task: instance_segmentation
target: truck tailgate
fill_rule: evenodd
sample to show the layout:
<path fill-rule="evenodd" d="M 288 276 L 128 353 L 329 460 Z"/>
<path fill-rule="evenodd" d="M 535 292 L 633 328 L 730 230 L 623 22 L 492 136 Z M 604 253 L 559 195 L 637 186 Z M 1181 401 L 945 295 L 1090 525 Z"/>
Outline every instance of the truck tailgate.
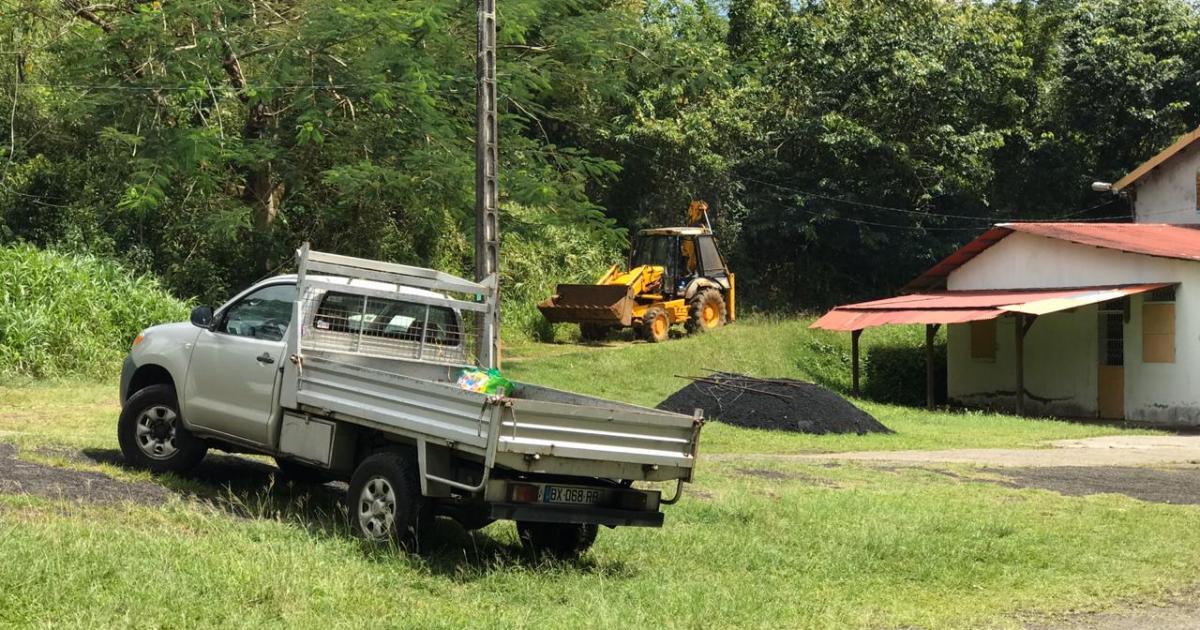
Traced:
<path fill-rule="evenodd" d="M 529 385 L 521 385 L 510 400 L 512 413 L 504 417 L 499 438 L 498 451 L 531 455 L 566 457 L 587 460 L 615 461 L 652 466 L 668 466 L 691 469 L 697 446 L 699 423 L 697 418 Z"/>

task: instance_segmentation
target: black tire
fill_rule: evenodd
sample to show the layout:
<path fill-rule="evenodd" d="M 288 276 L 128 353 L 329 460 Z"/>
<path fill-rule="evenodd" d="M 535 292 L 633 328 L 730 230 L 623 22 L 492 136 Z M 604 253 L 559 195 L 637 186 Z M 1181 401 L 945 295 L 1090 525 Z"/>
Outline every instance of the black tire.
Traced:
<path fill-rule="evenodd" d="M 370 455 L 358 465 L 350 481 L 347 498 L 349 523 L 352 530 L 360 537 L 373 542 L 391 541 L 406 547 L 414 547 L 423 531 L 432 523 L 433 511 L 421 494 L 415 454 L 386 451 Z"/>
<path fill-rule="evenodd" d="M 586 552 L 594 543 L 598 534 L 598 526 L 594 524 L 573 524 L 518 521 L 516 527 L 523 546 L 534 554 L 547 554 L 561 560 L 574 560 Z"/>
<path fill-rule="evenodd" d="M 490 514 L 490 505 L 480 501 L 462 505 L 455 513 L 453 517 L 466 531 L 471 531 L 481 529 L 493 523 L 496 519 L 492 518 Z"/>
<path fill-rule="evenodd" d="M 697 292 L 688 303 L 688 319 L 685 323 L 685 328 L 688 333 L 706 332 L 725 325 L 727 316 L 727 306 L 723 297 L 719 291 L 713 288 L 706 288 Z"/>
<path fill-rule="evenodd" d="M 121 412 L 117 429 L 119 445 L 126 462 L 131 467 L 146 469 L 156 473 L 167 472 L 179 473 L 189 470 L 199 463 L 206 453 L 207 445 L 192 435 L 183 425 L 175 390 L 171 385 L 151 385 L 138 391 L 129 398 Z"/>
<path fill-rule="evenodd" d="M 279 478 L 286 481 L 304 484 L 322 484 L 330 480 L 328 473 L 320 469 L 294 461 L 276 457 L 275 461 L 278 469 Z"/>
<path fill-rule="evenodd" d="M 645 340 L 651 343 L 656 343 L 668 340 L 671 324 L 669 318 L 666 312 L 662 307 L 656 306 L 651 306 L 644 314 L 641 329 Z"/>
<path fill-rule="evenodd" d="M 604 324 L 586 323 L 581 323 L 579 326 L 581 340 L 587 342 L 597 342 L 605 340 L 610 334 L 612 327 Z"/>

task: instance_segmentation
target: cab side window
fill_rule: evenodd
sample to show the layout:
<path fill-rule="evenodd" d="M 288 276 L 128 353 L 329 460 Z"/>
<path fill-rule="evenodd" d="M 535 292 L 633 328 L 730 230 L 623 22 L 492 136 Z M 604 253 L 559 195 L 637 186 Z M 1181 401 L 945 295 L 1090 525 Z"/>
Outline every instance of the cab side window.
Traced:
<path fill-rule="evenodd" d="M 292 313 L 292 305 L 296 298 L 296 287 L 290 283 L 265 287 L 245 296 L 226 310 L 216 330 L 222 333 L 271 341 L 281 341 L 289 325 Z"/>

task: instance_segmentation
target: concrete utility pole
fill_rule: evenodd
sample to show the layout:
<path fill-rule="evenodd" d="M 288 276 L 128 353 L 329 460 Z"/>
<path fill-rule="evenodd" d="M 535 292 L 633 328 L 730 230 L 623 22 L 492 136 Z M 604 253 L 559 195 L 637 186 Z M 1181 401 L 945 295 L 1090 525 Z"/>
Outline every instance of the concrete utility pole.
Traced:
<path fill-rule="evenodd" d="M 497 165 L 498 161 L 497 139 L 495 0 L 477 0 L 477 49 L 476 70 L 477 92 L 476 153 L 476 212 L 475 253 L 476 281 L 482 281 L 499 271 L 498 195 Z M 499 285 L 497 281 L 496 310 L 479 317 L 481 336 L 479 354 L 480 361 L 487 367 L 500 367 L 499 313 Z"/>

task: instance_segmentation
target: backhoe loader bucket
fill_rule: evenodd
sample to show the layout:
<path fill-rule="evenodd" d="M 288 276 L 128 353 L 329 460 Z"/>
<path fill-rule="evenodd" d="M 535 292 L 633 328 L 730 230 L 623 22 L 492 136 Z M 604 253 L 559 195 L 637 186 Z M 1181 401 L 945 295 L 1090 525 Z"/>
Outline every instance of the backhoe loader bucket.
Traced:
<path fill-rule="evenodd" d="M 555 295 L 539 303 L 538 309 L 550 323 L 586 323 L 627 326 L 631 324 L 633 300 L 629 293 L 629 287 L 624 285 L 605 285 L 561 284 L 557 286 Z"/>

